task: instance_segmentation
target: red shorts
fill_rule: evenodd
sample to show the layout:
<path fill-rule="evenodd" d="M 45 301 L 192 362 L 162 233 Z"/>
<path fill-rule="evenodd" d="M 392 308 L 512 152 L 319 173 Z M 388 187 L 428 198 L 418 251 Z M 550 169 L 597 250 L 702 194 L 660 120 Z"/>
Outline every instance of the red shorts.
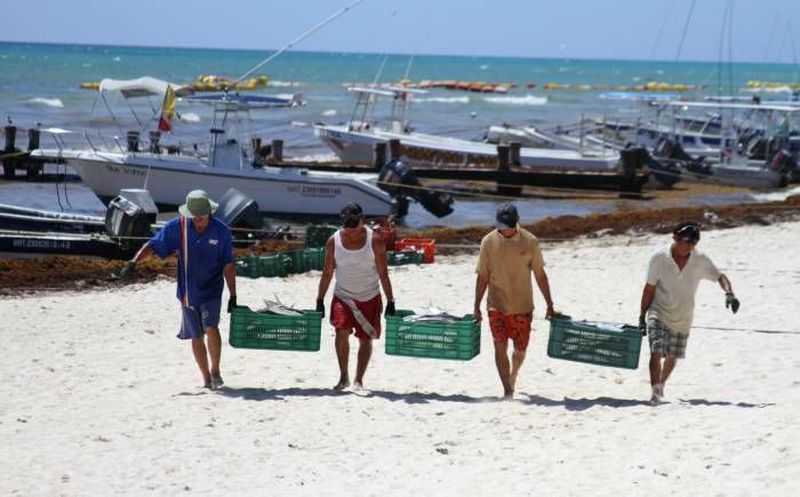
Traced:
<path fill-rule="evenodd" d="M 334 296 L 331 303 L 330 322 L 335 329 L 348 329 L 355 332 L 355 336 L 360 339 L 367 339 L 371 338 L 363 329 L 354 316 L 351 308 L 338 297 Z M 375 338 L 379 338 L 381 333 L 381 326 L 382 302 L 381 295 L 379 294 L 368 301 L 363 302 L 355 301 L 356 306 L 375 330 L 376 334 Z"/>
<path fill-rule="evenodd" d="M 515 350 L 521 351 L 525 351 L 529 343 L 532 319 L 532 313 L 514 314 L 504 314 L 495 310 L 488 310 L 490 328 L 495 342 L 504 342 L 509 339 L 513 340 Z"/>

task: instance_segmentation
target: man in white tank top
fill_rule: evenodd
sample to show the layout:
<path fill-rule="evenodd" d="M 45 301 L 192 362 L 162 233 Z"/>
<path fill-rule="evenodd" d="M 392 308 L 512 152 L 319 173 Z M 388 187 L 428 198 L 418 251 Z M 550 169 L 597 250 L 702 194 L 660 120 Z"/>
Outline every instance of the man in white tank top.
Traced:
<path fill-rule="evenodd" d="M 373 231 L 365 226 L 363 212 L 358 204 L 350 203 L 341 210 L 343 227 L 327 240 L 325 254 L 325 262 L 317 297 L 317 311 L 324 313 L 324 299 L 335 271 L 336 282 L 331 303 L 330 321 L 336 332 L 335 344 L 340 374 L 340 379 L 333 389 L 338 391 L 346 389 L 350 384 L 348 365 L 349 357 L 349 335 L 354 333 L 359 340 L 359 346 L 354 389 L 363 391 L 363 377 L 372 353 L 372 340 L 380 337 L 382 305 L 380 286 L 387 298 L 386 315 L 394 315 L 395 309 L 392 287 L 389 277 L 384 243 L 381 237 L 373 235 Z"/>

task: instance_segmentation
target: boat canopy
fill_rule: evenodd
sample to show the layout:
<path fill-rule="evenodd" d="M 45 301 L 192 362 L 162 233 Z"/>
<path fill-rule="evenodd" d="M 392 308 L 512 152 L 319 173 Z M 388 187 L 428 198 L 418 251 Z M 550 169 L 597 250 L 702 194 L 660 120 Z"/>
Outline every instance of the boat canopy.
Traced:
<path fill-rule="evenodd" d="M 795 112 L 800 112 L 800 107 L 789 105 L 777 105 L 766 103 L 757 104 L 753 103 L 748 104 L 744 103 L 709 102 L 691 101 L 672 101 L 668 102 L 657 102 L 652 105 L 661 106 L 687 108 L 699 108 L 722 109 L 761 110 L 768 111 L 794 113 Z"/>
<path fill-rule="evenodd" d="M 201 103 L 218 106 L 223 106 L 232 109 L 241 110 L 282 107 L 291 107 L 304 106 L 306 102 L 301 94 L 296 94 L 284 96 L 252 95 L 242 95 L 238 93 L 218 93 L 206 95 L 191 95 L 181 98 L 185 101 L 195 103 Z"/>
<path fill-rule="evenodd" d="M 163 96 L 166 92 L 168 86 L 172 86 L 177 96 L 183 96 L 193 93 L 192 89 L 185 85 L 178 85 L 147 76 L 129 80 L 117 80 L 108 78 L 104 78 L 99 85 L 100 92 L 119 91 L 126 98 L 131 98 L 155 96 Z"/>
<path fill-rule="evenodd" d="M 425 94 L 429 92 L 425 90 L 390 86 L 378 88 L 358 87 L 348 87 L 348 91 L 364 94 L 370 94 L 389 97 L 393 97 L 404 94 Z"/>

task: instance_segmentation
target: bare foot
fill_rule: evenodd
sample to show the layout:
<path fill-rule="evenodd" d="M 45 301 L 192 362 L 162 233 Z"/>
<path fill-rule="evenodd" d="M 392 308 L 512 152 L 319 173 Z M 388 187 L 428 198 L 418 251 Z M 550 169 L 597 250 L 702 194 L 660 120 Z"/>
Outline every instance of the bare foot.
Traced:
<path fill-rule="evenodd" d="M 371 391 L 365 388 L 361 382 L 356 381 L 353 385 L 353 391 L 356 395 L 365 396 L 371 395 Z"/>
<path fill-rule="evenodd" d="M 339 380 L 339 381 L 333 388 L 333 390 L 338 392 L 346 389 L 350 386 L 350 382 L 348 378 L 343 378 Z"/>
<path fill-rule="evenodd" d="M 507 390 L 509 391 L 505 391 L 503 396 L 502 399 L 503 400 L 513 400 L 514 394 L 514 390 Z"/>
<path fill-rule="evenodd" d="M 517 373 L 512 373 L 509 378 L 509 382 L 511 387 L 512 393 L 515 389 L 517 377 Z"/>

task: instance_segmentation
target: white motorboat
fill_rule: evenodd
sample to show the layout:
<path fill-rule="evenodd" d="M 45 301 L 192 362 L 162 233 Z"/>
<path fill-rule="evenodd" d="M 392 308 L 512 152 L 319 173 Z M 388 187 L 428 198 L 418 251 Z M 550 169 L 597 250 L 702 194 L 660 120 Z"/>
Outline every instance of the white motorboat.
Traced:
<path fill-rule="evenodd" d="M 159 143 L 160 133 L 151 131 L 149 145 L 146 150 L 139 150 L 138 132 L 129 132 L 127 147 L 117 144 L 102 149 L 87 138 L 88 148 L 67 149 L 60 138 L 67 130 L 47 129 L 41 130 L 54 137 L 58 148 L 34 150 L 30 156 L 54 162 L 62 161 L 74 168 L 83 181 L 102 201 L 107 202 L 125 188 L 143 188 L 149 190 L 155 202 L 162 207 L 173 208 L 182 203 L 187 192 L 194 189 L 204 189 L 213 197 L 220 196 L 232 187 L 257 201 L 262 212 L 290 217 L 322 217 L 337 216 L 341 208 L 349 202 L 359 202 L 368 216 L 383 216 L 391 214 L 395 208 L 395 199 L 377 185 L 379 175 L 308 171 L 302 167 L 282 168 L 255 162 L 238 138 L 228 136 L 230 123 L 237 121 L 230 116 L 244 105 L 238 101 L 233 106 L 224 99 L 214 109 L 214 123 L 207 155 L 195 150 L 184 151 L 178 147 L 165 147 Z M 165 95 L 169 84 L 150 78 L 128 81 L 104 80 L 101 84 L 101 98 L 105 98 L 105 91 L 119 91 L 127 98 Z"/>
<path fill-rule="evenodd" d="M 195 189 L 204 189 L 213 197 L 219 197 L 232 187 L 257 201 L 263 213 L 291 217 L 329 217 L 338 215 L 341 208 L 349 202 L 359 202 L 368 216 L 386 216 L 393 212 L 396 200 L 377 186 L 377 174 L 357 174 L 310 171 L 300 168 L 255 167 L 242 163 L 239 147 L 235 145 L 225 161 L 217 147 L 213 163 L 202 157 L 160 154 L 148 152 L 126 152 L 120 151 L 41 149 L 32 152 L 31 156 L 51 160 L 62 160 L 74 168 L 85 184 L 106 204 L 123 188 L 143 188 L 149 190 L 158 207 L 172 209 L 184 202 L 186 192 Z"/>
<path fill-rule="evenodd" d="M 352 87 L 348 90 L 357 94 L 357 101 L 351 122 L 341 125 L 317 124 L 314 129 L 316 134 L 343 162 L 357 164 L 371 164 L 376 143 L 385 143 L 393 139 L 401 140 L 401 160 L 413 167 L 435 164 L 477 165 L 484 166 L 497 164 L 497 148 L 491 144 L 416 132 L 411 131 L 407 118 L 408 108 L 414 94 L 426 91 L 396 87 L 372 88 Z M 581 151 L 538 148 L 523 148 L 520 153 L 520 166 L 545 171 L 607 171 L 616 169 L 620 163 L 618 151 L 594 150 Z M 388 126 L 381 126 L 371 117 L 378 97 L 387 97 L 393 101 Z"/>

